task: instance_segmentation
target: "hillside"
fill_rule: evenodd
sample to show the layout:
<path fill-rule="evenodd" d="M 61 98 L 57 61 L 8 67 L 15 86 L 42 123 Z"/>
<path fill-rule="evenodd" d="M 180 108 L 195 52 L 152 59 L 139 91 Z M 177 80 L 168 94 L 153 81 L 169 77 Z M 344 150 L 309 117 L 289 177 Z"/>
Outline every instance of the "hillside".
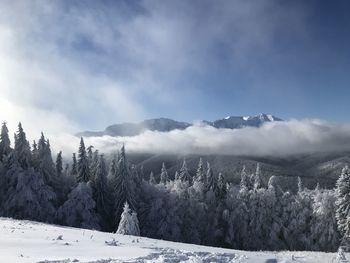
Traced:
<path fill-rule="evenodd" d="M 285 262 L 324 263 L 334 262 L 336 254 L 332 253 L 300 252 L 251 252 L 217 248 L 158 240 L 140 237 L 126 236 L 89 230 L 51 225 L 36 222 L 16 220 L 5 218 L 0 218 L 0 261 L 8 263 L 31 263 L 35 262 L 58 263 L 83 262 L 108 263 L 116 263 L 127 262 L 131 263 L 154 262 L 212 262 L 255 263 L 261 262 L 270 263 Z"/>

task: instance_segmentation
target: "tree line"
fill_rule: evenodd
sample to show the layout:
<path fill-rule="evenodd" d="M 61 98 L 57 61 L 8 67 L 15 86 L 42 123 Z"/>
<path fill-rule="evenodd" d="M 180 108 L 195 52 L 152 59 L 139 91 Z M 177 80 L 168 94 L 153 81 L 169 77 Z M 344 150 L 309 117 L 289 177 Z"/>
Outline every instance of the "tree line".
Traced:
<path fill-rule="evenodd" d="M 12 149 L 6 124 L 3 123 L 0 136 L 0 215 L 20 219 L 27 219 L 70 226 L 123 233 L 139 233 L 143 236 L 161 239 L 207 245 L 249 250 L 307 250 L 334 251 L 342 244 L 347 244 L 350 233 L 350 173 L 348 167 L 344 168 L 334 189 L 307 189 L 298 177 L 298 192 L 283 191 L 278 184 L 275 176 L 271 176 L 266 186 L 262 184 L 260 167 L 258 163 L 254 174 L 248 174 L 243 166 L 239 185 L 227 182 L 222 174 L 215 173 L 209 165 L 200 160 L 195 174 L 191 174 L 185 160 L 180 170 L 170 177 L 164 163 L 160 171 L 160 177 L 157 181 L 152 172 L 147 181 L 140 169 L 128 162 L 125 147 L 107 163 L 105 156 L 91 146 L 86 147 L 81 137 L 78 154 L 73 154 L 71 163 L 64 164 L 61 151 L 53 161 L 49 140 L 42 134 L 38 141 L 30 145 L 20 123 L 14 137 L 14 145 Z"/>

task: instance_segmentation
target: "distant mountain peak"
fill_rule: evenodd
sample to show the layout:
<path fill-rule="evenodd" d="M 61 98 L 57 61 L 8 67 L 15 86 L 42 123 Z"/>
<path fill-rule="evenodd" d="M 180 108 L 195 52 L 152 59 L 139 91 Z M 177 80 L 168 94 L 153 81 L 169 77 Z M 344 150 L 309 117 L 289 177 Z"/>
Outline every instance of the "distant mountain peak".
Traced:
<path fill-rule="evenodd" d="M 177 121 L 167 118 L 153 118 L 155 119 L 150 119 L 137 123 L 124 123 L 111 125 L 107 127 L 104 131 L 96 131 L 98 132 L 87 131 L 76 134 L 77 136 L 92 137 L 96 136 L 97 137 L 106 135 L 113 136 L 134 136 L 140 134 L 145 131 L 151 131 L 168 132 L 174 130 L 183 130 L 193 125 L 186 122 L 181 122 Z M 272 115 L 261 113 L 255 116 L 228 116 L 222 119 L 217 120 L 213 121 L 201 121 L 206 125 L 212 126 L 216 128 L 238 129 L 245 127 L 259 127 L 267 122 L 281 121 L 283 120 Z"/>

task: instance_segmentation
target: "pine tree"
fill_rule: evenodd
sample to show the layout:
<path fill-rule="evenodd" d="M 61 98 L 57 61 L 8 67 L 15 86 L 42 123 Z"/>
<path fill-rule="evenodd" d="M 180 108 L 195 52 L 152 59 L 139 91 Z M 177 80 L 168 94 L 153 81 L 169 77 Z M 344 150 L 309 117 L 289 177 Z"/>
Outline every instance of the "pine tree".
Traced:
<path fill-rule="evenodd" d="M 76 153 L 73 153 L 72 156 L 72 165 L 71 174 L 72 176 L 76 177 L 78 173 L 78 166 L 76 157 Z"/>
<path fill-rule="evenodd" d="M 17 134 L 15 134 L 15 146 L 14 150 L 15 150 L 18 161 L 20 165 L 23 169 L 28 169 L 30 165 L 31 157 L 30 145 L 26 138 L 26 135 L 22 127 L 21 123 L 19 123 L 18 128 Z"/>
<path fill-rule="evenodd" d="M 216 179 L 212 170 L 209 162 L 207 162 L 207 168 L 206 177 L 207 187 L 207 191 L 211 190 L 215 193 L 217 186 L 217 179 Z"/>
<path fill-rule="evenodd" d="M 130 169 L 126 157 L 125 149 L 124 144 L 121 149 L 120 156 L 118 163 L 118 169 L 115 178 L 114 192 L 115 214 L 118 221 L 121 215 L 124 202 L 128 202 L 132 209 L 136 209 L 135 192 L 135 188 L 134 181 L 131 175 Z"/>
<path fill-rule="evenodd" d="M 140 234 L 139 223 L 137 218 L 137 214 L 130 209 L 128 204 L 129 203 L 125 202 L 123 210 L 117 231 L 116 233 L 118 234 L 139 236 Z"/>
<path fill-rule="evenodd" d="M 152 184 L 156 184 L 156 180 L 152 171 L 151 171 L 149 179 L 149 183 Z"/>
<path fill-rule="evenodd" d="M 183 164 L 179 172 L 179 179 L 184 182 L 185 181 L 189 182 L 190 184 L 192 180 L 192 178 L 187 167 L 186 160 L 185 161 L 184 159 Z"/>
<path fill-rule="evenodd" d="M 241 172 L 240 189 L 250 190 L 251 186 L 250 185 L 250 181 L 247 173 L 246 172 L 246 168 L 244 164 Z"/>
<path fill-rule="evenodd" d="M 96 211 L 100 216 L 102 220 L 102 225 L 103 229 L 108 230 L 110 222 L 109 223 L 110 218 L 108 218 L 111 210 L 111 200 L 109 188 L 107 182 L 107 170 L 105 160 L 103 155 L 100 155 L 96 166 L 95 171 L 93 183 L 93 196 L 96 203 Z"/>
<path fill-rule="evenodd" d="M 90 183 L 81 182 L 74 188 L 68 196 L 68 200 L 58 209 L 57 214 L 57 218 L 61 224 L 64 224 L 69 226 L 85 228 L 90 229 L 94 229 L 99 230 L 100 228 L 98 217 L 95 211 L 96 204 L 92 196 L 92 191 Z"/>
<path fill-rule="evenodd" d="M 166 167 L 165 168 L 165 164 L 163 161 L 162 165 L 160 179 L 160 183 L 165 184 L 169 181 L 169 178 Z"/>
<path fill-rule="evenodd" d="M 2 125 L 0 137 L 0 161 L 3 161 L 4 157 L 5 156 L 6 156 L 11 152 L 10 141 L 8 133 L 8 129 L 5 122 Z"/>
<path fill-rule="evenodd" d="M 16 167 L 17 162 L 14 155 L 10 165 L 12 166 L 7 175 L 9 179 L 9 188 L 7 194 L 7 198 L 3 205 L 3 212 L 5 216 L 21 219 L 28 219 L 49 222 L 53 222 L 55 213 L 55 208 L 53 203 L 56 198 L 56 196 L 51 187 L 47 186 L 40 175 L 32 169 L 24 170 L 18 166 Z"/>
<path fill-rule="evenodd" d="M 256 190 L 262 187 L 261 178 L 260 164 L 258 163 L 257 162 L 256 170 L 254 178 L 254 190 Z"/>
<path fill-rule="evenodd" d="M 196 174 L 195 181 L 200 182 L 204 184 L 206 181 L 206 177 L 203 164 L 202 158 L 200 158 L 199 161 L 197 170 Z"/>
<path fill-rule="evenodd" d="M 337 225 L 335 213 L 335 205 L 336 199 L 335 192 L 330 190 L 324 190 L 316 189 L 315 193 L 313 205 L 313 216 L 311 228 L 311 237 L 313 241 L 313 250 L 326 251 L 330 252 L 336 250 L 339 244 L 339 235 L 337 229 Z"/>
<path fill-rule="evenodd" d="M 83 182 L 88 182 L 90 179 L 90 172 L 88 159 L 84 143 L 83 137 L 81 137 L 80 145 L 79 149 L 78 158 L 77 169 L 78 167 L 77 180 L 78 183 Z"/>
<path fill-rule="evenodd" d="M 336 217 L 338 225 L 338 229 L 344 242 L 348 242 L 350 237 L 350 218 L 349 214 L 350 208 L 350 174 L 348 166 L 345 166 L 343 169 L 341 174 L 336 184 Z"/>
<path fill-rule="evenodd" d="M 56 190 L 54 191 L 58 191 L 60 187 L 60 181 L 58 177 L 57 177 L 55 165 L 53 161 L 49 142 L 50 141 L 46 140 L 43 133 L 41 133 L 41 137 L 38 142 L 38 154 L 39 168 L 38 170 L 43 177 L 45 183 L 46 183 L 51 186 Z"/>
<path fill-rule="evenodd" d="M 61 151 L 57 154 L 56 163 L 56 173 L 58 177 L 59 175 L 59 178 L 62 174 L 63 169 L 62 156 L 62 151 Z"/>

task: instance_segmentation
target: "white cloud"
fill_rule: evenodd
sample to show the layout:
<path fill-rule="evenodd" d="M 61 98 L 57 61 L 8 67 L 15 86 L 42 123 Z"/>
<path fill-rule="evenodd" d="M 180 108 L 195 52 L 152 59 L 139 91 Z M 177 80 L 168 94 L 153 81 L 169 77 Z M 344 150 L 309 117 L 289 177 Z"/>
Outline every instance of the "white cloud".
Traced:
<path fill-rule="evenodd" d="M 306 153 L 322 152 L 345 151 L 350 150 L 350 124 L 333 124 L 318 120 L 290 120 L 292 121 L 268 123 L 259 128 L 246 128 L 233 130 L 229 129 L 218 129 L 208 126 L 194 126 L 190 127 L 185 130 L 176 130 L 169 132 L 163 132 L 147 131 L 137 136 L 129 137 L 111 137 L 109 136 L 85 138 L 85 145 L 93 145 L 102 152 L 112 152 L 117 151 L 124 142 L 128 152 L 134 152 L 164 154 L 196 154 L 205 155 L 209 154 L 263 156 L 283 156 Z M 65 137 L 66 143 L 66 152 L 71 152 L 76 150 L 80 139 L 73 137 Z"/>

